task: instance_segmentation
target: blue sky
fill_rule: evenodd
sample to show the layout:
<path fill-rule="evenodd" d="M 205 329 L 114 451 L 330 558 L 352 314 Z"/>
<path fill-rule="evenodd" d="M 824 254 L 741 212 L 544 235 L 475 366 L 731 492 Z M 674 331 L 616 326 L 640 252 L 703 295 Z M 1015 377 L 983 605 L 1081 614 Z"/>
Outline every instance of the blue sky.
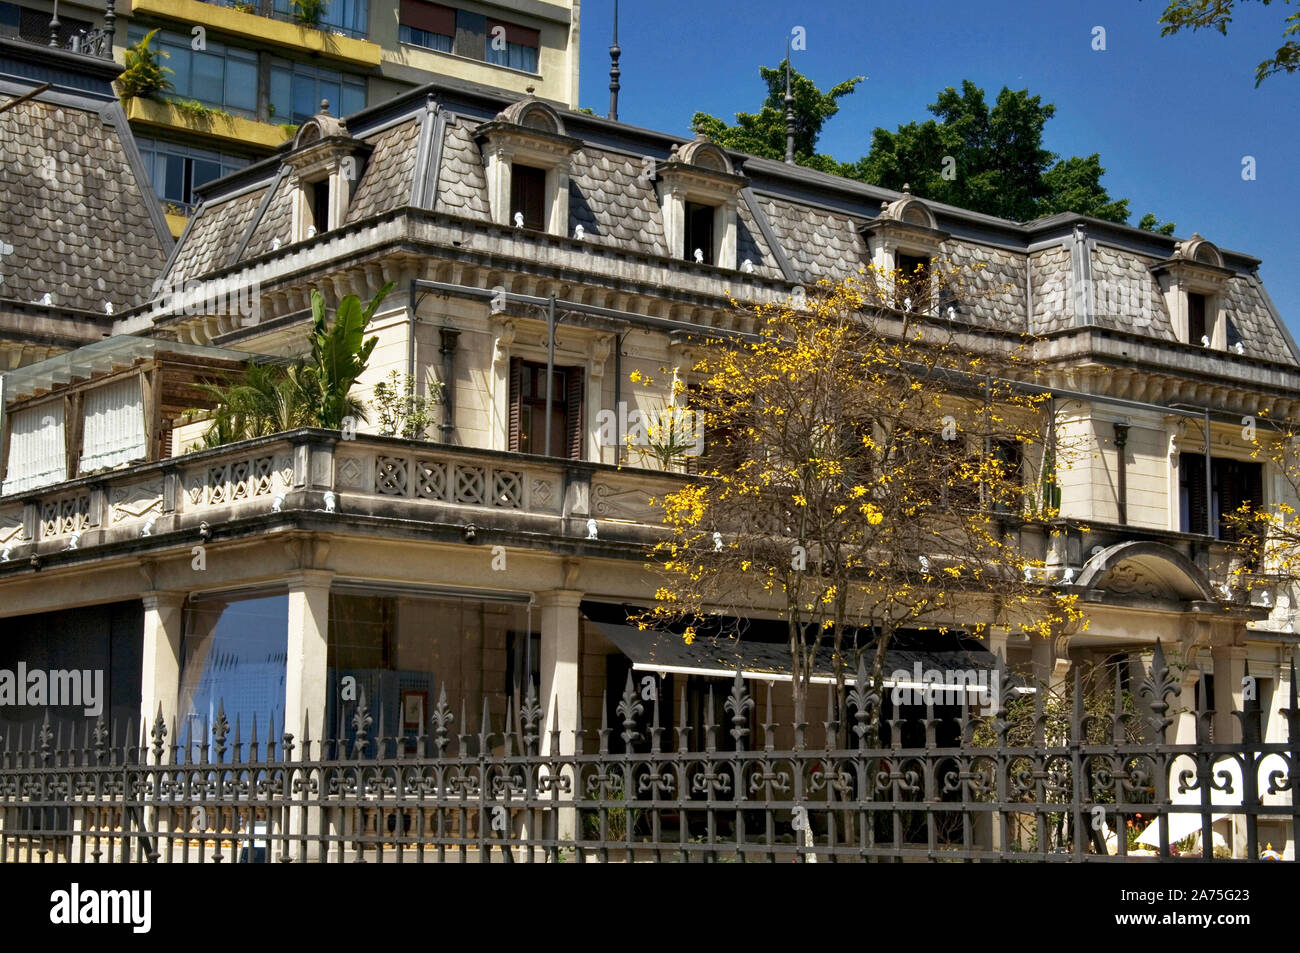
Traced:
<path fill-rule="evenodd" d="M 852 75 L 868 76 L 825 127 L 818 149 L 846 161 L 866 153 L 873 128 L 929 118 L 926 108 L 940 89 L 970 79 L 986 90 L 990 103 L 1003 85 L 1040 95 L 1058 108 L 1045 130 L 1045 146 L 1063 156 L 1100 153 L 1110 195 L 1129 198 L 1133 225 L 1146 210 L 1176 222 L 1180 238 L 1197 231 L 1218 245 L 1262 258 L 1261 277 L 1293 334 L 1300 338 L 1300 76 L 1278 75 L 1254 87 L 1254 66 L 1279 45 L 1287 6 L 1245 3 L 1225 36 L 1206 31 L 1161 37 L 1157 22 L 1166 0 L 909 0 L 905 3 L 682 0 L 623 0 L 620 9 L 621 121 L 688 136 L 692 112 L 700 109 L 731 121 L 735 111 L 755 111 L 765 93 L 757 67 L 780 62 L 788 30 L 799 24 L 807 30 L 807 51 L 794 53 L 794 65 L 824 89 Z M 613 0 L 585 0 L 582 5 L 581 103 L 604 115 L 608 106 L 608 51 Z M 1256 158 L 1256 180 L 1242 180 L 1242 156 Z M 1092 50 L 1092 30 L 1106 27 L 1106 51 Z"/>

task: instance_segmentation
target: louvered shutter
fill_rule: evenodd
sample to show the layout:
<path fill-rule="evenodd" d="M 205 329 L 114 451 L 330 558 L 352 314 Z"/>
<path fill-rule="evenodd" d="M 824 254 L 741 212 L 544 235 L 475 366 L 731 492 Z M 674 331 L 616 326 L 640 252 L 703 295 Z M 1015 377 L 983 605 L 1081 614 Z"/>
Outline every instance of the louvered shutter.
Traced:
<path fill-rule="evenodd" d="M 522 408 L 522 359 L 514 356 L 510 359 L 509 380 L 508 437 L 508 449 L 513 452 L 519 452 L 521 447 Z"/>
<path fill-rule="evenodd" d="M 1199 454 L 1180 454 L 1180 483 L 1187 497 L 1188 516 L 1186 524 L 1181 527 L 1184 532 L 1203 534 L 1208 531 L 1206 516 L 1206 494 L 1204 457 Z"/>
<path fill-rule="evenodd" d="M 579 368 L 567 368 L 566 373 L 566 442 L 567 456 L 571 459 L 585 459 L 585 439 L 583 406 L 584 402 L 583 371 Z"/>

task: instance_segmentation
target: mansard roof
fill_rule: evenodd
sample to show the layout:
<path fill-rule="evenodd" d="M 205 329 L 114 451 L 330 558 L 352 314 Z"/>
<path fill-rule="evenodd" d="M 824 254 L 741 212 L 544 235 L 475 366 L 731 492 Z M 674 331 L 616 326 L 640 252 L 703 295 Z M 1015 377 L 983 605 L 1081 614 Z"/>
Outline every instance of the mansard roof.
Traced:
<path fill-rule="evenodd" d="M 565 249 L 628 257 L 661 272 L 664 289 L 677 287 L 676 274 L 715 279 L 719 297 L 748 280 L 806 286 L 855 274 L 871 260 L 872 243 L 888 232 L 896 237 L 910 229 L 930 236 L 939 258 L 976 265 L 974 294 L 959 305 L 959 319 L 992 330 L 1049 335 L 1094 327 L 1178 345 L 1160 282 L 1159 263 L 1181 257 L 1224 272 L 1223 306 L 1243 352 L 1227 357 L 1300 367 L 1300 354 L 1257 276 L 1258 258 L 1213 247 L 1197 235 L 1187 241 L 1076 214 L 1058 214 L 1022 224 L 773 160 L 720 149 L 703 139 L 675 137 L 469 84 L 443 80 L 347 118 L 350 134 L 372 147 L 344 225 L 358 229 L 402 212 L 494 232 L 478 129 L 506 121 L 573 138 L 582 144 L 570 159 L 568 228 L 565 236 L 535 236 Z M 211 184 L 170 266 L 169 277 L 176 281 L 235 269 L 329 240 L 327 234 L 290 246 L 290 198 L 281 155 Z M 742 183 L 737 212 L 737 272 L 669 257 L 655 171 L 698 154 Z"/>
<path fill-rule="evenodd" d="M 0 136 L 6 156 L 0 166 L 0 339 L 15 346 L 38 345 L 55 351 L 104 336 L 113 318 L 147 300 L 173 242 L 150 186 L 123 111 L 112 90 L 111 80 L 121 68 L 96 58 L 10 39 L 0 39 L 0 105 L 28 96 L 0 113 Z"/>

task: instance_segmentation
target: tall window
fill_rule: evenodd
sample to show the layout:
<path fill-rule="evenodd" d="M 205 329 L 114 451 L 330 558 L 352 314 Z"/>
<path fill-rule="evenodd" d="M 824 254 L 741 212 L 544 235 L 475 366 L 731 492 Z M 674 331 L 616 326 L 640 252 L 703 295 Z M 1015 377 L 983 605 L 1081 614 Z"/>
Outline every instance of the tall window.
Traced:
<path fill-rule="evenodd" d="M 1187 297 L 1188 309 L 1188 343 L 1198 345 L 1202 343 L 1202 339 L 1207 336 L 1206 313 L 1207 300 L 1204 294 L 1188 293 Z"/>
<path fill-rule="evenodd" d="M 1242 537 L 1227 517 L 1245 504 L 1254 509 L 1263 505 L 1261 463 L 1212 457 L 1210 470 L 1211 482 L 1207 525 L 1204 455 L 1197 453 L 1182 453 L 1180 457 L 1180 527 L 1183 532 L 1207 534 L 1219 539 L 1234 541 Z"/>
<path fill-rule="evenodd" d="M 330 181 L 328 177 L 319 181 L 311 183 L 307 187 L 307 196 L 312 223 L 318 233 L 328 230 L 330 226 L 330 208 L 329 201 Z"/>
<path fill-rule="evenodd" d="M 550 447 L 546 450 L 546 365 L 515 358 L 511 361 L 509 447 L 513 451 L 579 459 L 584 456 L 583 425 L 583 377 L 581 368 L 555 366 L 552 386 Z"/>
<path fill-rule="evenodd" d="M 422 0 L 401 0 L 399 18 L 399 40 L 403 42 L 442 52 L 451 53 L 456 30 L 456 11 L 451 8 Z"/>
<path fill-rule="evenodd" d="M 283 730 L 288 628 L 288 596 L 284 593 L 244 597 L 192 597 L 185 613 L 178 712 L 182 722 L 174 742 L 196 744 L 212 738 L 212 728 L 223 710 L 229 723 L 231 738 L 238 717 L 243 738 L 249 737 L 254 716 L 263 739 L 269 722 L 277 738 Z"/>
<path fill-rule="evenodd" d="M 197 200 L 195 190 L 206 183 L 222 176 L 230 174 L 247 165 L 249 160 L 245 157 L 139 136 L 136 141 L 155 192 L 163 200 L 189 206 Z"/>
<path fill-rule="evenodd" d="M 714 264 L 714 247 L 713 234 L 715 207 L 693 202 L 685 202 L 685 227 L 683 257 L 689 261 L 695 261 L 695 250 L 701 250 L 704 263 Z"/>
<path fill-rule="evenodd" d="M 510 218 L 513 225 L 515 213 L 522 213 L 524 227 L 543 231 L 546 226 L 545 203 L 546 181 L 546 172 L 542 169 L 513 163 L 511 171 L 511 195 Z"/>
<path fill-rule="evenodd" d="M 272 61 L 270 76 L 270 104 L 275 121 L 300 123 L 319 112 L 322 99 L 329 101 L 331 114 L 344 117 L 364 108 L 366 103 L 366 86 L 364 78 L 305 64 L 276 59 Z"/>
<path fill-rule="evenodd" d="M 487 20 L 487 34 L 485 46 L 486 61 L 493 64 L 532 73 L 537 73 L 539 40 L 539 33 L 535 30 L 491 19 Z"/>
<path fill-rule="evenodd" d="M 433 715 L 443 692 L 456 720 L 447 727 L 454 752 L 457 734 L 471 734 L 470 745 L 476 744 L 485 695 L 489 702 L 490 730 L 499 733 L 490 741 L 500 750 L 505 711 L 501 692 L 502 682 L 511 683 L 511 660 L 522 657 L 531 623 L 526 605 L 374 589 L 364 584 L 336 584 L 330 595 L 326 686 L 327 690 L 326 734 L 342 739 L 349 752 L 356 739 L 355 715 L 363 693 L 372 722 L 367 732 L 372 742 L 380 735 L 402 739 L 407 751 L 412 751 L 420 734 L 426 737 L 426 751 L 432 753 Z M 527 653 L 535 674 L 540 671 L 540 638 L 534 635 Z M 384 748 L 391 757 L 395 749 L 391 740 Z"/>
<path fill-rule="evenodd" d="M 899 273 L 896 297 L 900 308 L 906 299 L 911 299 L 913 310 L 925 306 L 930 288 L 930 260 L 926 257 L 897 253 L 895 260 L 895 266 Z"/>

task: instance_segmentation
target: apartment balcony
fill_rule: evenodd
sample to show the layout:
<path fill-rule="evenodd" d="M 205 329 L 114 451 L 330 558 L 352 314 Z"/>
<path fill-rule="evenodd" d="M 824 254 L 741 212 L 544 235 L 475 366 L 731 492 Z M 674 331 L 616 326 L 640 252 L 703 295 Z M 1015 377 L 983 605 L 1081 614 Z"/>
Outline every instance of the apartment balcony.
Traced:
<path fill-rule="evenodd" d="M 289 136 L 281 126 L 222 113 L 200 116 L 189 113 L 170 102 L 134 97 L 124 103 L 129 121 L 140 125 L 169 130 L 182 130 L 194 135 L 227 144 L 236 144 L 242 147 L 251 145 L 270 150 L 278 148 Z"/>
<path fill-rule="evenodd" d="M 0 497 L 0 573 L 30 571 L 35 562 L 43 569 L 108 556 L 196 545 L 201 541 L 251 537 L 284 528 L 448 542 L 535 546 L 543 540 L 550 551 L 616 554 L 634 544 L 638 555 L 658 536 L 659 512 L 648 502 L 679 484 L 683 477 L 595 464 L 365 435 L 344 441 L 338 432 L 304 429 L 114 470 Z"/>
<path fill-rule="evenodd" d="M 329 31 L 334 28 L 324 24 L 319 28 L 240 10 L 233 7 L 197 0 L 132 0 L 132 14 L 147 14 L 204 28 L 226 35 L 297 51 L 317 54 L 326 59 L 368 68 L 378 66 L 381 58 L 381 46 L 367 40 Z"/>

